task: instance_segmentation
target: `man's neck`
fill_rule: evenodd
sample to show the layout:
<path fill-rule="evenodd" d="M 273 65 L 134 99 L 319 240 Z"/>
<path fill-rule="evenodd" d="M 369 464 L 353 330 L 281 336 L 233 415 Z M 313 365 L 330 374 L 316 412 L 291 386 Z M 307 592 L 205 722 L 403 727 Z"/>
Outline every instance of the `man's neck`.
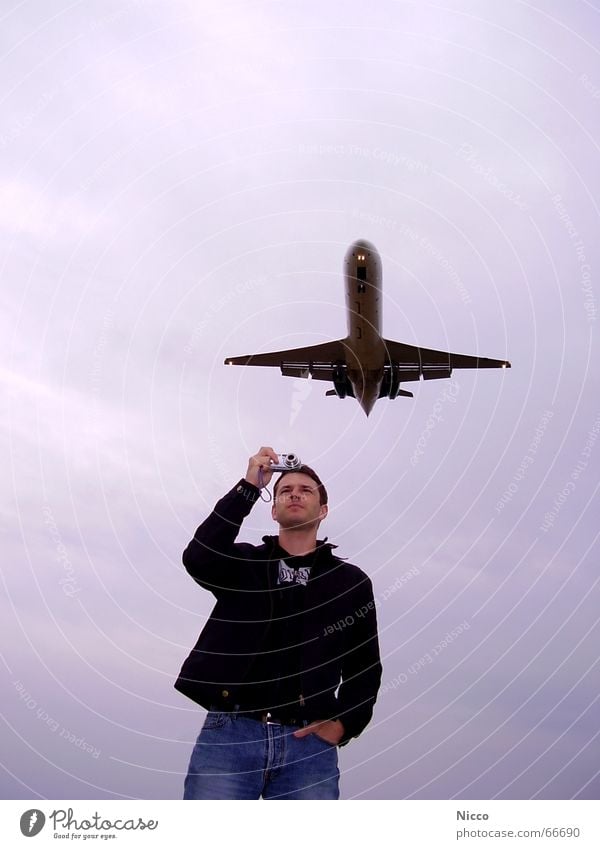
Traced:
<path fill-rule="evenodd" d="M 302 556 L 313 552 L 316 548 L 316 530 L 311 528 L 303 529 L 290 529 L 280 528 L 278 539 L 279 545 L 289 554 L 293 556 Z"/>

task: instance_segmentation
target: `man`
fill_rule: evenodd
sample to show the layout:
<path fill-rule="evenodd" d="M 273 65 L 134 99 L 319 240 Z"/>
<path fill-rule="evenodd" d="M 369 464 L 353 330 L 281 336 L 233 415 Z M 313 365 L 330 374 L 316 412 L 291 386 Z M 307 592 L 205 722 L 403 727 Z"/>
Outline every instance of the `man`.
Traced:
<path fill-rule="evenodd" d="M 243 521 L 271 478 L 270 465 L 279 459 L 271 447 L 262 447 L 249 461 L 246 475 L 214 508 L 184 552 L 182 560 L 191 577 L 216 596 L 216 604 L 194 648 L 184 664 L 174 687 L 209 711 L 192 753 L 184 791 L 184 799 L 339 799 L 337 748 L 359 734 L 370 721 L 381 677 L 374 598 L 369 578 L 357 567 L 335 557 L 327 540 L 317 540 L 317 528 L 328 513 L 326 488 L 308 465 L 282 474 L 275 484 L 272 516 L 279 526 L 279 536 L 265 536 L 261 546 L 235 542 Z"/>

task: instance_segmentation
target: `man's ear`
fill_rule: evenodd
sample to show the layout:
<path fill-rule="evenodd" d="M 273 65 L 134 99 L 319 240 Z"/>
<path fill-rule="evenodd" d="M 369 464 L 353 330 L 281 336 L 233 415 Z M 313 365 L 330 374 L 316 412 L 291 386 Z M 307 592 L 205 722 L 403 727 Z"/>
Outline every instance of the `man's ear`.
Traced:
<path fill-rule="evenodd" d="M 275 522 L 276 520 L 276 506 L 275 499 L 273 499 L 273 502 L 271 508 L 271 512 L 272 518 Z"/>
<path fill-rule="evenodd" d="M 320 513 L 320 521 L 324 520 L 327 517 L 328 513 L 328 507 L 326 504 L 322 505 L 321 504 Z"/>

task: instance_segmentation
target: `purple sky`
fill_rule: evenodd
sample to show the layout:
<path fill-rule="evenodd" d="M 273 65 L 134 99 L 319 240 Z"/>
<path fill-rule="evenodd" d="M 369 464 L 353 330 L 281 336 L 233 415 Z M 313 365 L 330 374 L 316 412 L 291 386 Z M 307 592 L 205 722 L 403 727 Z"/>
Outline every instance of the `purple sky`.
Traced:
<path fill-rule="evenodd" d="M 344 798 L 597 798 L 600 793 L 598 517 L 600 406 L 597 368 L 600 81 L 600 10 L 587 2 L 328 2 L 55 2 L 4 3 L 0 26 L 0 218 L 3 483 L 2 487 L 2 798 L 177 798 L 203 712 L 171 687 L 212 606 L 212 597 L 194 584 L 181 566 L 181 551 L 215 500 L 244 474 L 248 456 L 262 444 L 299 453 L 327 481 L 332 510 L 322 530 L 374 580 L 385 674 L 372 725 L 340 754 Z M 455 372 L 452 380 L 413 384 L 415 399 L 379 400 L 368 421 L 355 401 L 323 397 L 327 385 L 279 377 L 276 370 L 224 368 L 224 357 L 316 343 L 346 334 L 341 258 L 350 241 L 369 238 L 383 256 L 384 335 L 398 341 L 511 360 L 512 371 Z M 258 504 L 241 532 L 249 542 L 274 529 L 267 506 Z"/>

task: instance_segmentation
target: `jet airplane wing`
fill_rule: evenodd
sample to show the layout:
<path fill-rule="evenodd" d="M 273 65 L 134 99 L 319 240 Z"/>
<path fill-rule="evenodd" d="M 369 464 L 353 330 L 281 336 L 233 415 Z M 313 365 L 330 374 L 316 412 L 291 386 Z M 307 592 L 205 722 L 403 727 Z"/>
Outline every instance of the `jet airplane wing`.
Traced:
<path fill-rule="evenodd" d="M 241 365 L 275 367 L 280 368 L 282 375 L 287 376 L 319 379 L 332 381 L 335 368 L 346 363 L 349 350 L 342 340 L 337 340 L 310 346 L 280 351 L 229 358 L 225 359 L 225 365 Z"/>
<path fill-rule="evenodd" d="M 419 347 L 383 339 L 386 350 L 386 357 L 391 365 L 398 369 L 402 381 L 407 381 L 424 379 L 449 378 L 453 369 L 474 368 L 511 368 L 511 362 L 441 351 Z"/>

